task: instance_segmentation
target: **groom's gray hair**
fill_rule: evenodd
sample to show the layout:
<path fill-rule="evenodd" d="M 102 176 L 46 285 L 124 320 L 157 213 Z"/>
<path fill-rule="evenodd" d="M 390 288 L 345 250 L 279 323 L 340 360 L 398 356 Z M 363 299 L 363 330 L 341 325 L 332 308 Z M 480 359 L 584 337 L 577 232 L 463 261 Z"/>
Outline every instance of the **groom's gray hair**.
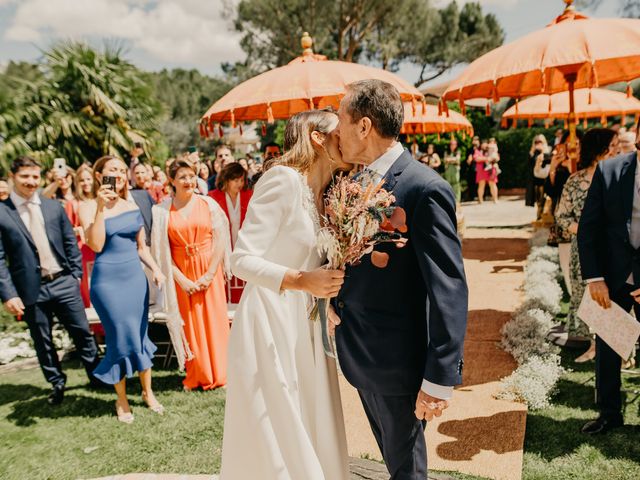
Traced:
<path fill-rule="evenodd" d="M 397 89 L 389 83 L 374 79 L 368 79 L 351 83 L 345 88 L 350 96 L 348 104 L 345 105 L 347 113 L 351 116 L 352 120 L 356 122 L 365 117 L 369 118 L 378 134 L 386 138 L 397 138 L 403 125 L 404 117 L 404 110 L 400 95 Z"/>

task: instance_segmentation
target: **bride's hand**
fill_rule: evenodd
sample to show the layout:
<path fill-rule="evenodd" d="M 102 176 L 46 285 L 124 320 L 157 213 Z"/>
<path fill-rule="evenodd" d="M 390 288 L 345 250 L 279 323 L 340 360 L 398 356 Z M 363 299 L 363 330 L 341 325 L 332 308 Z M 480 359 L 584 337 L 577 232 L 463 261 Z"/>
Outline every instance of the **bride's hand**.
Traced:
<path fill-rule="evenodd" d="M 329 270 L 322 267 L 308 272 L 301 272 L 299 280 L 300 289 L 308 292 L 316 298 L 332 298 L 337 296 L 344 281 L 345 272 L 342 270 Z"/>

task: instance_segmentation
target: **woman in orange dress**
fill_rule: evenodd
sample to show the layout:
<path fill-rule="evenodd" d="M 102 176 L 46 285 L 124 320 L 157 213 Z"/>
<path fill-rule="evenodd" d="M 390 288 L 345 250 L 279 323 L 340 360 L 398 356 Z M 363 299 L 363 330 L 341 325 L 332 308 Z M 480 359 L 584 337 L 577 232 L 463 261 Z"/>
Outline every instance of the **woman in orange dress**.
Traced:
<path fill-rule="evenodd" d="M 152 234 L 152 251 L 167 279 L 164 291 L 165 310 L 168 315 L 168 326 L 180 366 L 186 366 L 186 377 L 183 382 L 185 390 L 200 388 L 207 390 L 226 385 L 227 347 L 229 332 L 229 321 L 225 293 L 225 260 L 230 252 L 228 224 L 224 215 L 217 203 L 207 197 L 195 194 L 197 175 L 191 163 L 184 160 L 176 160 L 170 167 L 169 174 L 175 193 L 173 198 L 153 207 L 154 230 Z"/>

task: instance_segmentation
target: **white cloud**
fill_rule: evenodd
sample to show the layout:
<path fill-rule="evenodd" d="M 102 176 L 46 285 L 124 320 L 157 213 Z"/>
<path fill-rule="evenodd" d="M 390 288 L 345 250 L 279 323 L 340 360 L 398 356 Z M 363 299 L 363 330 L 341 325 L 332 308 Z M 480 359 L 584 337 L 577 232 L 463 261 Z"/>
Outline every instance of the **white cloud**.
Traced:
<path fill-rule="evenodd" d="M 51 39 L 64 38 L 80 39 L 106 37 L 126 40 L 135 48 L 139 48 L 153 58 L 168 63 L 193 66 L 209 69 L 223 61 L 233 61 L 242 59 L 244 55 L 239 45 L 239 34 L 230 30 L 228 23 L 223 17 L 223 0 L 72 0 L 24 0 L 17 6 L 14 17 L 5 33 L 5 39 L 22 42 L 44 42 Z"/>

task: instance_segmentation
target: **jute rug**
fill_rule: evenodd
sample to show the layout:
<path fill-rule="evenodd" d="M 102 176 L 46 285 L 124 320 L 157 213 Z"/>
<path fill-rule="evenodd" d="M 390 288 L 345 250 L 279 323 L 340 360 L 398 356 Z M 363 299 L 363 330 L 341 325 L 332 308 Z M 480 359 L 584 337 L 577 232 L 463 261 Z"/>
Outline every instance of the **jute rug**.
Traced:
<path fill-rule="evenodd" d="M 520 286 L 523 279 L 523 269 L 528 249 L 527 241 L 530 234 L 527 230 L 466 229 L 463 251 L 470 292 L 469 305 L 470 309 L 465 347 L 465 362 L 462 386 L 456 389 L 450 407 L 442 417 L 428 424 L 426 433 L 429 470 L 455 471 L 498 480 L 520 480 L 522 476 L 523 447 L 526 421 L 526 406 L 516 403 L 497 400 L 492 397 L 499 389 L 499 379 L 511 373 L 516 366 L 512 357 L 499 348 L 500 329 L 510 318 L 510 314 L 521 302 Z M 381 458 L 356 391 L 341 377 L 341 388 L 350 455 L 356 457 Z"/>

